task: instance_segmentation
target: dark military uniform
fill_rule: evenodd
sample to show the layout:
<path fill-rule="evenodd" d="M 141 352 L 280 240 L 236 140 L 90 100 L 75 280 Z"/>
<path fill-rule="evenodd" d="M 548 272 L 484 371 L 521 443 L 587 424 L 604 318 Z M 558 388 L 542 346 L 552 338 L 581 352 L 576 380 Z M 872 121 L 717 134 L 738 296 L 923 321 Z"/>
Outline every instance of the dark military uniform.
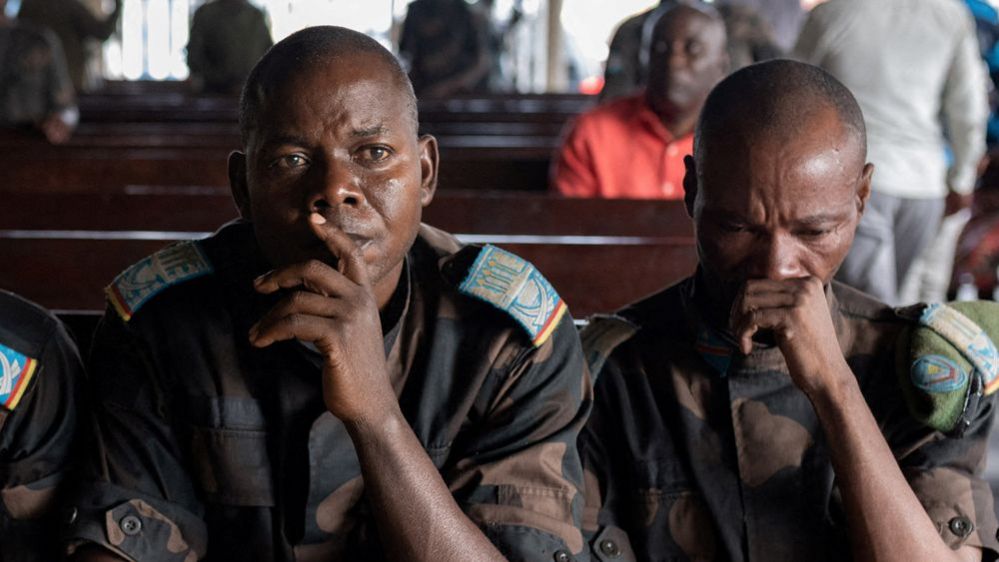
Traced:
<path fill-rule="evenodd" d="M 130 268 L 109 290 L 118 313 L 109 311 L 97 332 L 91 360 L 95 390 L 102 398 L 94 478 L 77 501 L 78 517 L 71 533 L 76 542 L 91 541 L 138 560 L 192 560 L 206 553 L 209 560 L 383 560 L 378 533 L 367 501 L 356 453 L 343 423 L 326 410 L 321 393 L 321 356 L 301 341 L 281 342 L 260 350 L 249 345 L 248 330 L 278 299 L 254 292 L 250 281 L 270 268 L 260 256 L 249 223 L 233 223 L 206 240 L 174 246 Z M 590 409 L 591 391 L 575 329 L 569 315 L 536 314 L 516 307 L 531 302 L 551 311 L 554 300 L 516 298 L 507 312 L 459 291 L 487 269 L 495 282 L 515 263 L 532 278 L 517 277 L 545 298 L 555 294 L 527 263 L 493 248 L 462 247 L 452 236 L 422 225 L 398 288 L 382 316 L 387 364 L 403 412 L 463 510 L 510 559 L 548 561 L 584 551 L 579 526 L 583 503 L 576 439 Z M 552 319 L 549 329 L 525 330 L 516 320 Z"/>
<path fill-rule="evenodd" d="M 621 311 L 619 318 L 596 320 L 583 343 L 595 366 L 614 348 L 597 377 L 595 410 L 580 440 L 587 476 L 587 506 L 583 529 L 593 532 L 594 559 L 634 559 L 621 530 L 626 531 L 638 560 L 839 561 L 851 559 L 849 539 L 825 435 L 809 400 L 792 382 L 778 347 L 759 346 L 747 357 L 704 323 L 695 302 L 692 278 Z M 910 322 L 900 313 L 835 282 L 826 293 L 839 342 L 864 395 L 908 481 L 947 544 L 954 548 L 967 544 L 997 552 L 997 525 L 990 490 L 980 477 L 993 406 L 992 397 L 971 399 L 962 438 L 946 437 L 915 422 L 906 406 L 895 369 L 897 336 Z"/>
<path fill-rule="evenodd" d="M 0 291 L 0 562 L 57 560 L 59 544 L 53 538 L 58 527 L 55 507 L 59 486 L 71 464 L 77 425 L 78 390 L 82 381 L 82 365 L 75 345 L 59 321 L 41 308 L 8 292 Z"/>

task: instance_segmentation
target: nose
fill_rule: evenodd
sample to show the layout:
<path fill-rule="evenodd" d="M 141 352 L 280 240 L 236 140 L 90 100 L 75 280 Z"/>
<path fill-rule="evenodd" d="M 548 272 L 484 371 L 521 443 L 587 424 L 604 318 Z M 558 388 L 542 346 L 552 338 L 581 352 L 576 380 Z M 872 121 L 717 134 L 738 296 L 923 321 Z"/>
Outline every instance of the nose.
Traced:
<path fill-rule="evenodd" d="M 677 70 L 687 66 L 687 56 L 683 42 L 677 41 L 670 45 L 669 49 L 666 54 L 668 67 L 672 70 Z"/>
<path fill-rule="evenodd" d="M 326 209 L 342 207 L 359 207 L 364 200 L 363 192 L 358 184 L 356 175 L 351 172 L 349 164 L 341 163 L 330 163 L 323 167 L 322 171 L 309 194 L 308 206 L 310 210 L 320 211 Z"/>
<path fill-rule="evenodd" d="M 776 233 L 760 241 L 758 247 L 758 253 L 753 265 L 756 270 L 751 272 L 753 277 L 774 280 L 784 280 L 802 277 L 806 275 L 802 262 L 801 248 L 791 235 Z"/>

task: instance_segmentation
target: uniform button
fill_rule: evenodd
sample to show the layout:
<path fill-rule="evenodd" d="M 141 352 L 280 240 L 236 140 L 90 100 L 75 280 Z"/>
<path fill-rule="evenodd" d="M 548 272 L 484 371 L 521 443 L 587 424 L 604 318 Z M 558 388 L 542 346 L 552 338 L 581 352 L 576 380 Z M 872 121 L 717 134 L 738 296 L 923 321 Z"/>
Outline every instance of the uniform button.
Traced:
<path fill-rule="evenodd" d="M 953 534 L 963 538 L 969 535 L 973 528 L 971 521 L 966 517 L 962 516 L 958 516 L 951 519 L 948 524 L 950 530 Z"/>
<path fill-rule="evenodd" d="M 559 550 L 554 553 L 553 560 L 556 562 L 572 562 L 572 557 L 567 551 L 563 550 Z"/>
<path fill-rule="evenodd" d="M 608 557 L 613 558 L 620 556 L 621 552 L 620 548 L 614 541 L 609 539 L 606 539 L 600 542 L 599 547 L 602 553 Z"/>
<path fill-rule="evenodd" d="M 141 531 L 142 524 L 140 519 L 133 515 L 128 515 L 121 520 L 119 525 L 123 533 L 129 536 L 133 536 L 137 534 Z"/>
<path fill-rule="evenodd" d="M 72 525 L 76 522 L 78 515 L 78 510 L 74 507 L 70 507 L 65 512 L 65 520 L 66 524 Z"/>

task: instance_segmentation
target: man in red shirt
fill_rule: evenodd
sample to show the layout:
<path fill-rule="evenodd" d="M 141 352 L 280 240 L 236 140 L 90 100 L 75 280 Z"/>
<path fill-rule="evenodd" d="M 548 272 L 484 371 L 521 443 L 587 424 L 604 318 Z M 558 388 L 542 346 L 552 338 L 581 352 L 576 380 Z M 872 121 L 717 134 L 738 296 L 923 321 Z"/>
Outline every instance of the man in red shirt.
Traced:
<path fill-rule="evenodd" d="M 552 189 L 560 194 L 576 197 L 681 199 L 683 195 L 684 156 L 692 152 L 693 129 L 708 92 L 726 73 L 729 65 L 724 24 L 717 12 L 709 6 L 680 4 L 665 12 L 654 28 L 650 51 L 649 83 L 645 91 L 601 105 L 579 117 L 568 134 L 554 164 Z"/>

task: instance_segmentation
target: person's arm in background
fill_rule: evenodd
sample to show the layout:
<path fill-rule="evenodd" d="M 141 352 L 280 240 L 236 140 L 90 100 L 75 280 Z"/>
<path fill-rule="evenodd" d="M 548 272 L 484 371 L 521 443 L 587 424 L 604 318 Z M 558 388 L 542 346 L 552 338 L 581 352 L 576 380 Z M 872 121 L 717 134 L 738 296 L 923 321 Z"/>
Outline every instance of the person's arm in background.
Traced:
<path fill-rule="evenodd" d="M 988 87 L 984 63 L 980 57 L 974 23 L 969 13 L 961 25 L 961 33 L 955 48 L 942 95 L 942 110 L 946 131 L 953 155 L 953 163 L 947 174 L 948 192 L 946 214 L 949 215 L 969 206 L 977 175 L 977 170 L 986 149 L 985 140 L 989 110 L 987 97 Z"/>
<path fill-rule="evenodd" d="M 587 119 L 584 114 L 568 125 L 570 129 L 553 160 L 551 172 L 551 182 L 550 191 L 568 197 L 597 197 L 599 190 L 598 181 L 596 176 L 590 140 L 590 127 Z"/>
<path fill-rule="evenodd" d="M 801 28 L 798 36 L 789 56 L 794 59 L 818 66 L 823 66 L 823 60 L 825 56 L 825 43 L 824 39 L 826 26 L 823 15 L 827 9 L 820 4 L 809 12 L 805 22 Z"/>
<path fill-rule="evenodd" d="M 49 141 L 54 144 L 61 144 L 68 141 L 79 120 L 79 111 L 76 105 L 75 96 L 71 80 L 69 76 L 64 54 L 58 39 L 52 32 L 45 30 L 43 33 L 50 48 L 51 56 L 46 75 L 47 115 L 38 126 Z"/>
<path fill-rule="evenodd" d="M 189 34 L 189 40 L 186 49 L 186 54 L 187 64 L 190 71 L 190 79 L 192 88 L 197 92 L 204 88 L 204 78 L 206 73 L 210 72 L 209 63 L 206 55 L 205 38 L 206 30 L 204 29 L 203 16 L 204 12 L 200 9 L 194 13 Z"/>

